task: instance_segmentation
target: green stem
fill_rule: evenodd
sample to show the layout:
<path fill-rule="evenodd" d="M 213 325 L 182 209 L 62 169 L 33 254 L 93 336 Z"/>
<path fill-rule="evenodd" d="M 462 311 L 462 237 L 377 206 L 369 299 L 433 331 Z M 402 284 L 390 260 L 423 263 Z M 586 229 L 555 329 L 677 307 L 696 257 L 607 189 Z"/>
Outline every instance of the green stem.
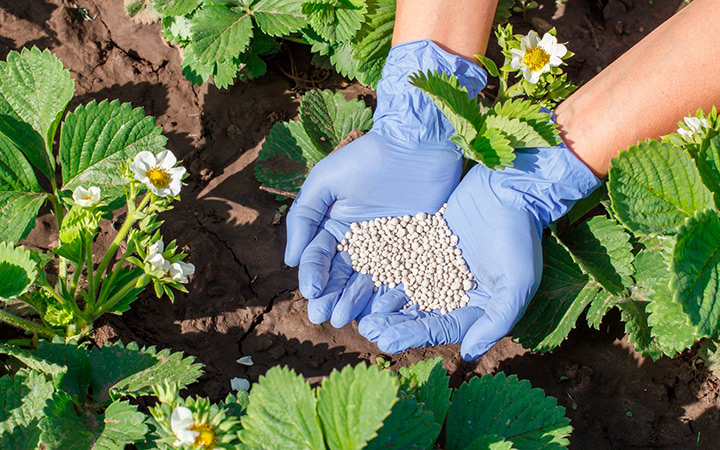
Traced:
<path fill-rule="evenodd" d="M 27 331 L 41 336 L 47 338 L 52 338 L 55 334 L 53 330 L 44 326 L 26 320 L 4 311 L 0 310 L 0 321 L 4 322 Z"/>
<path fill-rule="evenodd" d="M 84 266 L 82 264 L 78 264 L 80 265 L 74 266 L 75 270 L 70 290 L 70 295 L 73 299 L 75 296 L 79 280 L 82 270 Z"/>
<path fill-rule="evenodd" d="M 57 187 L 55 181 L 51 179 L 52 190 L 53 188 L 53 193 L 49 196 L 50 200 L 53 205 L 57 223 L 58 230 L 60 230 L 64 216 L 63 208 L 60 202 Z"/>
<path fill-rule="evenodd" d="M 147 194 L 136 210 L 128 211 L 128 216 L 125 221 L 125 222 L 119 231 L 99 265 L 95 275 L 96 279 L 101 279 L 108 265 L 114 256 L 120 244 L 125 238 L 130 229 L 137 219 L 136 211 L 141 211 L 149 202 L 151 194 Z M 90 293 L 92 298 L 95 299 L 96 295 L 95 288 Z"/>
<path fill-rule="evenodd" d="M 128 246 L 125 252 L 117 263 L 116 268 L 111 274 L 109 279 L 103 280 L 98 299 L 96 304 L 100 305 L 104 302 L 110 287 L 112 286 L 120 271 L 123 265 L 127 258 L 134 250 L 132 243 L 128 242 Z"/>
<path fill-rule="evenodd" d="M 302 38 L 295 37 L 291 36 L 285 36 L 281 38 L 283 39 L 292 42 L 298 43 L 306 45 L 310 45 L 307 41 Z"/>
<path fill-rule="evenodd" d="M 138 277 L 125 284 L 117 293 L 106 302 L 100 305 L 96 313 L 95 318 L 96 318 L 105 313 L 121 300 L 122 300 L 124 296 L 140 282 L 144 282 L 147 277 L 144 273 Z"/>
<path fill-rule="evenodd" d="M 92 236 L 88 235 L 85 238 L 86 253 L 87 262 L 86 260 L 87 268 L 88 292 L 94 294 L 95 290 L 95 280 L 93 271 L 94 267 L 93 263 L 92 244 Z M 87 298 L 88 302 L 86 306 L 86 312 L 90 308 L 94 307 L 95 303 L 94 295 Z"/>

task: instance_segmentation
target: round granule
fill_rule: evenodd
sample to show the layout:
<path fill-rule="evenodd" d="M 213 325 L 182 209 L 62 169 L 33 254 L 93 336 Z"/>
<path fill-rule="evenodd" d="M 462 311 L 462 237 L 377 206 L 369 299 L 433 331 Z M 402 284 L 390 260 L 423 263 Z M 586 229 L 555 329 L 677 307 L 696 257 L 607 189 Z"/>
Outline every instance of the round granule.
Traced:
<path fill-rule="evenodd" d="M 386 284 L 391 289 L 402 283 L 409 300 L 405 307 L 417 304 L 420 310 L 427 311 L 439 310 L 443 314 L 467 305 L 469 298 L 465 291 L 475 288 L 475 281 L 465 262 L 460 249 L 456 247 L 458 239 L 449 228 L 443 216 L 446 204 L 435 214 L 419 213 L 413 217 L 407 215 L 399 217 L 383 217 L 350 225 L 351 231 L 347 232 L 338 246 L 338 251 L 348 251 L 354 270 L 363 274 L 371 274 L 376 287 Z"/>

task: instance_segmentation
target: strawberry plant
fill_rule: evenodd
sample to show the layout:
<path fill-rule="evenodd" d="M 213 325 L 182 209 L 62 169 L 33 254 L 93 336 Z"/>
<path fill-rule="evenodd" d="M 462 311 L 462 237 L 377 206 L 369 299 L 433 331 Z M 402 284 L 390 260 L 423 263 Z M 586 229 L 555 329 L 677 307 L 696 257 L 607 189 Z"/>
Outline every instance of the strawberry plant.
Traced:
<path fill-rule="evenodd" d="M 700 111 L 680 124 L 678 132 L 656 140 L 642 142 L 623 151 L 612 161 L 606 192 L 576 207 L 582 211 L 573 215 L 579 217 L 604 196 L 605 214 L 578 221 L 571 226 L 557 226 L 553 234 L 544 239 L 544 276 L 537 294 L 512 334 L 526 347 L 539 351 L 548 351 L 560 345 L 583 313 L 589 325 L 598 329 L 605 314 L 612 308 L 619 308 L 629 336 L 638 351 L 655 359 L 663 355 L 674 356 L 703 339 L 699 354 L 708 358 L 708 367 L 716 367 L 716 340 L 720 331 L 720 313 L 716 304 L 720 282 L 720 220 L 717 201 L 720 189 L 720 121 L 714 108 L 708 115 Z"/>
<path fill-rule="evenodd" d="M 441 363 L 441 357 L 417 363 L 396 373 L 363 364 L 333 372 L 316 389 L 289 368 L 273 367 L 255 383 L 248 394 L 242 391 L 216 405 L 197 398 L 182 399 L 171 385 L 156 390 L 160 403 L 152 409 L 151 431 L 147 448 L 172 449 L 210 448 L 209 441 L 216 448 L 293 449 L 431 449 L 435 446 L 441 431 L 445 427 L 444 448 L 450 450 L 474 448 L 565 448 L 572 427 L 554 398 L 545 396 L 542 390 L 532 388 L 528 382 L 502 373 L 475 378 L 454 390 L 449 389 L 449 378 Z"/>
<path fill-rule="evenodd" d="M 176 157 L 164 147 L 166 139 L 152 117 L 126 103 L 102 101 L 81 105 L 61 119 L 74 92 L 74 82 L 60 60 L 48 51 L 34 48 L 11 53 L 0 64 L 0 253 L 0 320 L 42 337 L 85 335 L 90 331 L 93 321 L 104 313 L 122 314 L 151 282 L 158 297 L 164 294 L 174 299 L 173 288 L 182 291 L 195 267 L 182 261 L 186 255 L 178 252 L 174 242 L 164 246 L 156 214 L 169 209 L 179 194 L 186 169 L 176 166 Z M 38 211 L 46 203 L 53 207 L 58 231 L 58 244 L 47 253 L 15 245 L 34 228 Z M 94 239 L 100 231 L 100 220 L 113 218 L 113 212 L 124 206 L 127 212 L 111 244 L 96 264 Z"/>
<path fill-rule="evenodd" d="M 372 112 L 359 100 L 345 100 L 343 93 L 333 93 L 328 90 L 311 90 L 305 94 L 300 105 L 300 121 L 277 122 L 273 125 L 259 153 L 255 174 L 263 189 L 284 196 L 294 196 L 300 188 L 309 171 L 313 166 L 345 141 L 351 133 L 368 131 L 372 125 Z"/>
<path fill-rule="evenodd" d="M 533 30 L 526 36 L 513 35 L 511 26 L 499 27 L 496 36 L 505 58 L 505 64 L 499 69 L 491 59 L 481 55 L 476 56 L 492 76 L 499 77 L 499 88 L 494 100 L 469 98 L 467 90 L 461 86 L 456 77 L 435 71 L 417 73 L 410 79 L 410 83 L 425 92 L 449 120 L 456 131 L 450 140 L 461 148 L 468 159 L 482 163 L 493 169 L 512 165 L 515 148 L 552 146 L 558 143 L 556 126 L 550 120 L 550 114 L 543 111 L 540 105 L 551 105 L 564 98 L 565 93 L 552 88 L 559 80 L 566 84 L 565 77 L 560 67 L 564 60 L 573 55 L 558 43 L 553 29 L 540 40 Z M 514 72 L 522 72 L 524 78 L 508 88 L 509 76 Z"/>
<path fill-rule="evenodd" d="M 264 75 L 268 67 L 262 58 L 280 50 L 280 39 L 307 44 L 316 55 L 315 60 L 321 66 L 329 64 L 340 74 L 366 85 L 375 86 L 380 78 L 384 63 L 390 48 L 395 16 L 395 0 L 125 0 L 125 9 L 129 16 L 141 24 L 161 20 L 163 38 L 179 47 L 183 58 L 183 73 L 192 83 L 201 84 L 211 81 L 219 88 L 226 88 L 237 80 L 246 81 Z M 502 0 L 498 6 L 495 21 L 497 25 L 508 21 L 513 0 Z"/>
<path fill-rule="evenodd" d="M 5 344 L 0 345 L 0 353 L 8 355 L 21 367 L 12 374 L 0 377 L 0 390 L 3 394 L 0 403 L 0 447 L 8 449 L 38 449 L 57 450 L 80 449 L 124 449 L 127 444 L 143 442 L 148 431 L 147 416 L 126 399 L 152 394 L 156 382 L 163 380 L 183 387 L 196 381 L 202 373 L 200 364 L 194 363 L 194 358 L 164 350 L 158 352 L 155 348 L 141 348 L 133 343 L 127 345 L 115 344 L 92 349 L 59 340 L 52 342 L 41 340 L 33 351 Z"/>

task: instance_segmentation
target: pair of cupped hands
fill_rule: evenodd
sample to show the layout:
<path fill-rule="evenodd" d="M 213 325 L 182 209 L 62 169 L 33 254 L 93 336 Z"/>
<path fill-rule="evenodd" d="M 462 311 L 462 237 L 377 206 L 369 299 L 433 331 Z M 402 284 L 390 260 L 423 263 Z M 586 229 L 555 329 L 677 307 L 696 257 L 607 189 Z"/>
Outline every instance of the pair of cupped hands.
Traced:
<path fill-rule="evenodd" d="M 460 181 L 464 162 L 460 148 L 448 140 L 454 131 L 449 122 L 424 94 L 406 82 L 410 74 L 430 68 L 455 75 L 473 98 L 486 84 L 485 70 L 460 57 L 445 52 L 430 41 L 419 41 L 392 47 L 377 89 L 377 104 L 373 127 L 368 133 L 324 158 L 311 170 L 287 216 L 287 240 L 285 263 L 299 268 L 299 290 L 308 300 L 308 315 L 311 323 L 329 322 L 339 328 L 357 319 L 359 332 L 386 353 L 398 353 L 410 348 L 461 343 L 461 356 L 466 360 L 476 359 L 509 333 L 522 315 L 539 284 L 542 270 L 541 230 L 566 212 L 574 202 L 590 193 L 600 182 L 564 145 L 547 148 L 517 149 L 513 167 L 495 171 L 477 163 Z M 475 288 L 466 292 L 470 299 L 466 306 L 444 314 L 403 307 L 408 300 L 402 285 L 391 289 L 385 284 L 376 290 L 370 274 L 354 272 L 349 254 L 336 249 L 353 222 L 369 221 L 381 217 L 435 213 L 447 202 L 444 218 L 458 240 L 457 245 L 476 280 Z"/>

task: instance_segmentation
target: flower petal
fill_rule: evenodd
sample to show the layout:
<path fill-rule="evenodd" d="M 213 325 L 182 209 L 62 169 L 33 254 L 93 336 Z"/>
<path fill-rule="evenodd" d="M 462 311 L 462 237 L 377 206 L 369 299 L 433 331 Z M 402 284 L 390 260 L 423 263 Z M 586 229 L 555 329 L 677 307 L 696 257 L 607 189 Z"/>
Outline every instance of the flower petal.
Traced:
<path fill-rule="evenodd" d="M 533 48 L 537 46 L 538 46 L 539 41 L 537 33 L 533 30 L 531 30 L 526 36 L 528 48 Z"/>
<path fill-rule="evenodd" d="M 176 164 L 177 160 L 174 154 L 169 150 L 164 150 L 158 153 L 156 158 L 157 162 L 157 167 L 168 169 L 172 167 Z"/>
<path fill-rule="evenodd" d="M 254 364 L 251 356 L 244 356 L 235 361 L 239 364 L 245 365 L 247 366 L 251 366 Z"/>
<path fill-rule="evenodd" d="M 230 384 L 231 382 L 231 388 L 236 391 L 248 391 L 250 388 L 250 383 L 247 379 L 241 378 L 236 377 L 236 378 L 231 379 Z"/>
<path fill-rule="evenodd" d="M 189 429 L 194 423 L 192 412 L 189 408 L 181 406 L 177 406 L 173 411 L 171 415 L 171 427 L 174 433 L 180 431 Z"/>

